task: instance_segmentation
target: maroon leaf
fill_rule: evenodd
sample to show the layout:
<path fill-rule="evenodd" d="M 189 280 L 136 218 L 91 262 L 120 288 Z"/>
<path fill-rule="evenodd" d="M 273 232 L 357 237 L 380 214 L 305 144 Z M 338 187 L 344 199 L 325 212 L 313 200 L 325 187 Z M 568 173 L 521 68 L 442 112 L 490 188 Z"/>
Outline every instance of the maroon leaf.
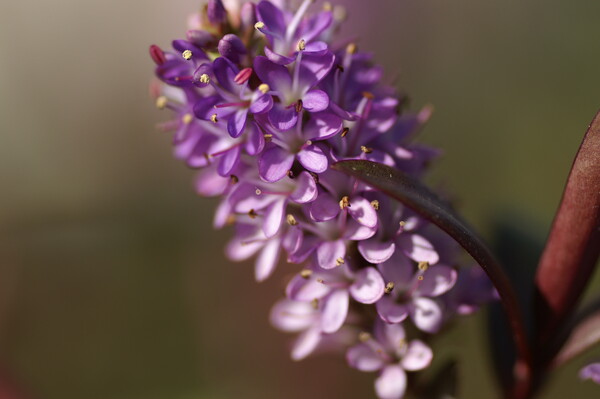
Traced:
<path fill-rule="evenodd" d="M 527 374 L 531 361 L 530 352 L 519 303 L 509 281 L 502 268 L 481 238 L 444 202 L 418 181 L 400 171 L 385 165 L 373 162 L 360 160 L 346 160 L 334 164 L 333 168 L 352 176 L 364 182 L 401 202 L 446 232 L 460 244 L 486 272 L 497 289 L 508 318 L 520 359 L 524 362 Z"/>
<path fill-rule="evenodd" d="M 540 353 L 546 352 L 546 343 L 552 340 L 560 326 L 576 306 L 592 273 L 600 252 L 600 112 L 592 122 L 587 131 L 572 167 L 559 209 L 556 215 L 544 250 L 540 259 L 536 276 L 537 295 L 536 300 L 536 314 L 540 347 Z"/>

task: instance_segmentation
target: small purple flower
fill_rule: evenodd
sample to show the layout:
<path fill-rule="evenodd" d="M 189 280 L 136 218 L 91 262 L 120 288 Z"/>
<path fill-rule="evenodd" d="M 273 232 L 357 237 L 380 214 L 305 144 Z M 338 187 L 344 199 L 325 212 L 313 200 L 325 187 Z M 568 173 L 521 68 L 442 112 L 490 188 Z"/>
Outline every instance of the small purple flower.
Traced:
<path fill-rule="evenodd" d="M 401 324 L 389 325 L 377 320 L 373 337 L 368 333 L 362 333 L 360 337 L 362 342 L 350 348 L 347 352 L 346 357 L 349 365 L 359 370 L 368 372 L 379 371 L 379 376 L 375 382 L 375 390 L 379 399 L 399 399 L 403 397 L 407 386 L 407 380 L 406 371 L 417 371 L 428 367 L 432 360 L 433 354 L 430 348 L 420 340 L 407 341 L 405 332 Z"/>
<path fill-rule="evenodd" d="M 579 374 L 580 378 L 584 380 L 590 379 L 591 380 L 598 384 L 600 384 L 600 362 L 595 362 L 597 363 L 592 363 L 582 368 Z"/>

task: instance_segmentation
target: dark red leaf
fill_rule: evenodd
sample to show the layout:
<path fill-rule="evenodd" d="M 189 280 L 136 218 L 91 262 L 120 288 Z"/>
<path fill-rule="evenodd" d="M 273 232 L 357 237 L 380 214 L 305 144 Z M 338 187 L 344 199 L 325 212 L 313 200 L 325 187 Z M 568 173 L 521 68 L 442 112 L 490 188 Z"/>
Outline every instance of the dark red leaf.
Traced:
<path fill-rule="evenodd" d="M 575 308 L 593 271 L 600 252 L 600 112 L 592 122 L 587 131 L 574 162 L 564 191 L 562 200 L 554 221 L 544 250 L 540 259 L 536 276 L 537 295 L 536 300 L 536 314 L 540 347 L 540 353 L 546 352 L 545 344 L 553 340 L 554 335 L 564 321 Z"/>

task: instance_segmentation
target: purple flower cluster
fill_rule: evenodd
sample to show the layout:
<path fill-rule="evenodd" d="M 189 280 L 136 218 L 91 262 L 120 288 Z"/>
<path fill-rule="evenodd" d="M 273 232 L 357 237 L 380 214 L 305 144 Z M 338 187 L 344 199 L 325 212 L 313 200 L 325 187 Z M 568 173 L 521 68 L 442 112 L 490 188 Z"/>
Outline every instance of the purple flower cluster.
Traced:
<path fill-rule="evenodd" d="M 195 29 L 188 30 L 186 39 L 172 41 L 173 51 L 165 52 L 155 45 L 149 49 L 156 66 L 156 76 L 164 83 L 157 89 L 157 107 L 171 109 L 176 117 L 162 128 L 174 131 L 174 155 L 200 171 L 195 184 L 200 195 L 222 197 L 214 222 L 216 228 L 234 224 L 236 234 L 226 249 L 232 260 L 244 260 L 256 255 L 255 276 L 259 282 L 271 276 L 280 258 L 303 266 L 287 286 L 286 297 L 275 305 L 270 316 L 273 324 L 284 331 L 299 333 L 291 353 L 297 361 L 320 349 L 344 350 L 349 364 L 360 371 L 379 371 L 375 387 L 379 398 L 402 398 L 407 384 L 406 373 L 427 368 L 434 354 L 422 340 L 407 338 L 406 325 L 415 326 L 422 337 L 438 332 L 451 315 L 469 313 L 494 295 L 479 269 L 455 269 L 455 244 L 413 212 L 366 185 L 329 168 L 339 160 L 362 159 L 386 164 L 418 177 L 437 151 L 410 142 L 413 135 L 431 115 L 428 107 L 415 114 L 403 113 L 404 97 L 382 82 L 382 69 L 372 64 L 370 54 L 358 51 L 354 43 L 331 44 L 331 38 L 340 24 L 339 14 L 328 3 L 317 13 L 309 13 L 313 0 L 304 0 L 294 11 L 283 4 L 210 0 L 202 12 L 191 19 Z"/>

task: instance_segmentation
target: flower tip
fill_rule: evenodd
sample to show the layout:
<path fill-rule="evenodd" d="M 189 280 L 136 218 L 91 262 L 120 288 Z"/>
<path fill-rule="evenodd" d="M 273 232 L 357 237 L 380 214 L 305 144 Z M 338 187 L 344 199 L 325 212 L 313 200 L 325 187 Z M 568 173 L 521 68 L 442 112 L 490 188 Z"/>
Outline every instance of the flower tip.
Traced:
<path fill-rule="evenodd" d="M 157 65 L 161 65 L 165 63 L 166 61 L 166 57 L 163 51 L 159 46 L 155 45 L 151 45 L 149 48 L 149 52 L 152 59 Z"/>

